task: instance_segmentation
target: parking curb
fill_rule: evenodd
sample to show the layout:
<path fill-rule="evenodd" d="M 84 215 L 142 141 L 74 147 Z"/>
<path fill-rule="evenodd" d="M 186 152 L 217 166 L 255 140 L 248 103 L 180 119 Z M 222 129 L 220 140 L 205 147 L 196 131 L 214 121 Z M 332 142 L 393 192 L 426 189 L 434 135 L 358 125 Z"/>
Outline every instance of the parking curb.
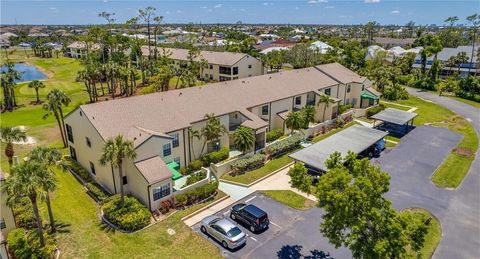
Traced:
<path fill-rule="evenodd" d="M 192 213 L 181 218 L 181 221 L 185 221 L 208 209 L 217 204 L 231 197 L 228 194 L 227 195 L 221 198 L 214 202 L 213 202 L 206 206 L 196 211 L 192 212 Z"/>

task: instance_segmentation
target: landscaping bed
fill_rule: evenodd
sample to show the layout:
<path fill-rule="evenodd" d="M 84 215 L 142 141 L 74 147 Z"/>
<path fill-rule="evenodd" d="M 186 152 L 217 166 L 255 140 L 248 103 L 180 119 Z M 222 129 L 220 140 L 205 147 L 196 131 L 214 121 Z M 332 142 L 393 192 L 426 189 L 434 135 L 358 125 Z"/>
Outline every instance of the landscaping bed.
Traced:
<path fill-rule="evenodd" d="M 127 232 L 132 232 L 143 228 L 150 224 L 151 220 L 151 214 L 147 207 L 141 203 L 135 198 L 130 196 L 125 196 L 123 207 L 121 203 L 120 196 L 119 194 L 113 196 L 106 201 L 102 207 L 103 215 L 108 221 L 120 229 Z"/>
<path fill-rule="evenodd" d="M 290 207 L 301 210 L 304 210 L 312 208 L 317 204 L 313 201 L 304 197 L 304 196 L 298 194 L 290 190 L 266 190 L 260 192 L 271 198 Z"/>

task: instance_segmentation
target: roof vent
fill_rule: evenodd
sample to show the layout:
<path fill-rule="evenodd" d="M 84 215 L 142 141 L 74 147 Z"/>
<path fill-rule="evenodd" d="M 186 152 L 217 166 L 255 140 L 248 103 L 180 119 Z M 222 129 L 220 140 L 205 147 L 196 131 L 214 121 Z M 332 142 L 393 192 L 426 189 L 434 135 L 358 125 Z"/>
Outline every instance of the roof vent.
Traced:
<path fill-rule="evenodd" d="M 269 79 L 272 79 L 272 76 L 270 76 Z"/>
<path fill-rule="evenodd" d="M 136 141 L 138 139 L 135 137 L 134 136 L 133 141 Z"/>
<path fill-rule="evenodd" d="M 180 97 L 182 94 L 182 92 L 180 92 L 179 95 Z"/>

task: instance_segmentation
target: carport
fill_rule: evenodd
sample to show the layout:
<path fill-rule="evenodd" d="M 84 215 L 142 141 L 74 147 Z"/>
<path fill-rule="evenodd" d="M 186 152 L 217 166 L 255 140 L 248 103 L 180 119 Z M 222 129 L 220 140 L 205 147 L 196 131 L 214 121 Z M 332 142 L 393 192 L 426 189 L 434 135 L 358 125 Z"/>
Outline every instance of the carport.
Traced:
<path fill-rule="evenodd" d="M 376 125 L 375 128 L 382 130 L 396 132 L 402 135 L 407 133 L 413 126 L 414 118 L 419 114 L 415 113 L 401 110 L 393 108 L 386 108 L 386 109 L 376 114 L 369 117 L 374 120 L 373 125 Z M 376 124 L 377 120 L 383 122 L 379 125 Z"/>
<path fill-rule="evenodd" d="M 310 169 L 317 169 L 319 173 L 327 171 L 325 164 L 325 162 L 335 151 L 340 152 L 343 158 L 347 153 L 349 151 L 359 154 L 368 150 L 372 147 L 378 146 L 377 148 L 381 150 L 384 146 L 383 139 L 388 133 L 378 130 L 358 125 L 354 125 L 312 145 L 290 155 L 290 157 L 296 161 L 303 162 Z"/>

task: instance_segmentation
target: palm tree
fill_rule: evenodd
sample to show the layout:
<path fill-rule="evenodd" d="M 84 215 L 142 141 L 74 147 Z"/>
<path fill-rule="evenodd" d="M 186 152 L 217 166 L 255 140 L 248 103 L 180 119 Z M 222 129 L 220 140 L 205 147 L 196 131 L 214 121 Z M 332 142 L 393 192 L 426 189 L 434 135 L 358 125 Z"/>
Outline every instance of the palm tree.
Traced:
<path fill-rule="evenodd" d="M 69 97 L 61 90 L 55 88 L 47 94 L 46 99 L 47 97 L 47 102 L 43 106 L 44 111 L 45 110 L 49 112 L 42 117 L 45 118 L 52 114 L 54 115 L 60 130 L 61 136 L 65 148 L 67 145 L 67 139 L 65 131 L 65 125 L 63 119 L 63 111 L 62 106 L 67 106 L 71 101 Z"/>
<path fill-rule="evenodd" d="M 36 95 L 36 103 L 38 104 L 40 103 L 39 94 L 39 89 L 41 88 L 45 88 L 45 84 L 43 82 L 36 80 L 32 80 L 28 85 L 29 88 L 31 88 L 35 89 Z"/>
<path fill-rule="evenodd" d="M 476 14 L 472 14 L 474 15 L 471 15 L 466 18 L 468 22 L 472 25 L 472 50 L 470 59 L 470 63 L 474 64 L 473 63 L 475 49 L 476 35 L 480 24 L 480 15 Z M 470 74 L 471 67 L 472 66 L 469 66 L 468 71 Z"/>
<path fill-rule="evenodd" d="M 33 211 L 37 224 L 37 229 L 41 247 L 45 246 L 45 242 L 43 232 L 43 225 L 38 206 L 38 199 L 43 191 L 43 183 L 45 178 L 48 178 L 48 172 L 40 164 L 33 162 L 27 162 L 13 168 L 12 169 L 12 174 L 6 179 L 5 183 L 2 187 L 4 191 L 10 199 L 18 200 L 19 199 L 26 196 L 30 201 L 32 205 Z"/>
<path fill-rule="evenodd" d="M 466 52 L 463 51 L 459 53 L 456 56 L 456 62 L 458 69 L 458 73 L 460 73 L 460 69 L 462 64 L 464 64 L 468 62 L 468 57 Z"/>
<path fill-rule="evenodd" d="M 11 170 L 13 163 L 14 149 L 13 144 L 14 140 L 15 142 L 22 141 L 26 141 L 27 137 L 26 133 L 19 128 L 17 127 L 1 127 L 0 130 L 0 136 L 2 143 L 6 143 L 5 152 L 6 157 L 7 155 L 10 170 Z"/>
<path fill-rule="evenodd" d="M 305 124 L 304 122 L 304 118 L 302 116 L 299 112 L 290 112 L 287 117 L 285 121 L 286 127 L 292 131 L 292 133 L 296 131 L 294 130 L 299 130 L 303 128 Z"/>
<path fill-rule="evenodd" d="M 47 206 L 49 217 L 51 229 L 52 233 L 56 231 L 56 227 L 50 200 L 50 193 L 56 189 L 57 185 L 55 177 L 55 173 L 52 167 L 55 166 L 65 171 L 66 169 L 66 165 L 62 159 L 62 153 L 58 149 L 46 147 L 37 147 L 29 152 L 28 156 L 30 161 L 34 161 L 39 164 L 50 173 L 44 175 L 45 177 L 42 182 L 43 188 L 45 192 L 45 199 Z"/>
<path fill-rule="evenodd" d="M 207 119 L 207 123 L 205 127 L 202 128 L 201 133 L 205 140 L 201 151 L 201 155 L 203 154 L 205 146 L 206 146 L 207 142 L 218 140 L 223 134 L 227 132 L 227 130 L 223 124 L 221 124 L 220 120 L 214 117 L 214 114 L 206 114 L 204 119 Z"/>
<path fill-rule="evenodd" d="M 103 148 L 101 157 L 99 161 L 101 165 L 105 165 L 108 163 L 113 167 L 117 167 L 118 169 L 120 182 L 121 206 L 125 205 L 124 204 L 124 191 L 122 182 L 123 178 L 123 160 L 126 158 L 135 159 L 137 154 L 133 146 L 133 142 L 129 140 L 124 139 L 122 135 L 119 135 L 114 138 L 108 139 L 105 144 Z"/>
<path fill-rule="evenodd" d="M 202 136 L 199 130 L 195 130 L 191 128 L 189 128 L 189 129 L 190 147 L 192 151 L 193 158 L 195 161 L 196 157 L 195 152 L 194 153 L 193 139 L 196 138 L 198 140 L 200 140 Z"/>
<path fill-rule="evenodd" d="M 307 128 L 309 123 L 313 123 L 315 120 L 315 115 L 316 111 L 314 106 L 310 105 L 307 105 L 301 109 L 301 112 L 303 116 L 305 125 L 305 128 Z"/>
<path fill-rule="evenodd" d="M 234 143 L 236 148 L 240 151 L 244 153 L 245 153 L 251 149 L 255 143 L 255 135 L 252 129 L 246 127 L 240 126 L 235 130 L 234 137 Z"/>
<path fill-rule="evenodd" d="M 321 95 L 318 103 L 316 104 L 319 105 L 322 103 L 324 103 L 324 110 L 323 114 L 322 121 L 325 121 L 325 118 L 326 108 L 329 107 L 329 104 L 334 102 L 333 99 L 329 98 L 331 97 L 327 95 Z"/>

